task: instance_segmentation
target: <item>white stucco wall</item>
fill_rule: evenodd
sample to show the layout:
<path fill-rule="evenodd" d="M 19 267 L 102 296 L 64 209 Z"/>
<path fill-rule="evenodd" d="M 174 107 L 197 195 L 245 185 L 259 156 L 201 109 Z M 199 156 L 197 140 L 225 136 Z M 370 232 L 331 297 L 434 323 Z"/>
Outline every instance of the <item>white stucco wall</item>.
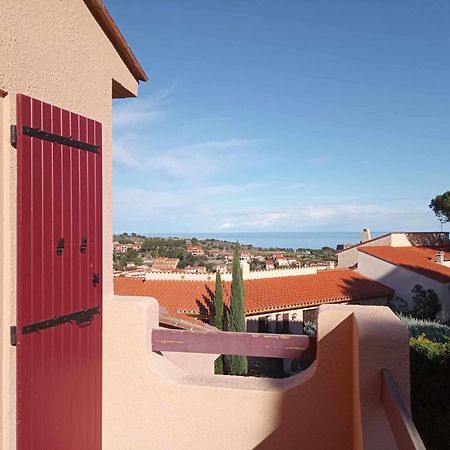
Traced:
<path fill-rule="evenodd" d="M 311 310 L 318 309 L 320 305 L 319 305 L 302 308 L 290 309 L 289 310 L 272 312 L 257 314 L 246 316 L 247 331 L 252 332 L 258 332 L 258 319 L 268 317 L 268 332 L 272 333 L 276 333 L 277 315 L 281 315 L 281 321 L 283 314 L 289 314 L 289 329 L 292 334 L 303 334 L 303 330 L 304 312 Z M 357 302 L 356 304 L 378 306 L 386 306 L 388 302 L 388 297 L 377 297 Z M 341 305 L 346 304 L 352 304 L 347 302 L 342 302 Z"/>
<path fill-rule="evenodd" d="M 284 277 L 291 276 L 296 276 L 316 274 L 320 268 L 288 268 L 284 269 L 267 270 L 255 271 L 243 271 L 243 280 L 249 280 Z M 146 280 L 174 280 L 197 281 L 215 281 L 215 273 L 198 274 L 171 272 L 148 272 L 144 275 Z M 232 273 L 225 273 L 221 275 L 222 281 L 232 281 Z"/>
<path fill-rule="evenodd" d="M 247 331 L 252 332 L 258 332 L 258 322 L 259 318 L 268 317 L 268 325 L 269 329 L 268 332 L 272 333 L 276 333 L 276 322 L 277 315 L 289 314 L 289 325 L 290 331 L 294 334 L 303 334 L 303 311 L 306 309 L 313 309 L 311 308 L 301 308 L 284 311 L 277 312 L 252 315 L 246 317 Z"/>
<path fill-rule="evenodd" d="M 441 283 L 414 271 L 409 270 L 405 268 L 397 266 L 365 253 L 359 251 L 357 272 L 367 277 L 375 280 L 394 289 L 397 296 L 408 302 L 408 306 L 411 308 L 413 304 L 411 291 L 417 283 L 426 289 L 433 289 L 439 297 L 442 304 L 441 320 L 447 321 L 450 317 L 450 283 Z"/>
<path fill-rule="evenodd" d="M 356 247 L 348 248 L 350 249 L 343 250 L 337 254 L 338 260 L 337 268 L 346 268 L 354 266 L 358 261 L 358 248 L 362 247 L 381 246 L 387 246 L 400 247 L 411 246 L 411 244 L 404 233 L 392 233 L 388 235 L 374 240 L 370 242 L 362 243 Z"/>
<path fill-rule="evenodd" d="M 82 0 L 0 0 L 0 89 L 9 94 L 0 100 L 0 329 L 2 348 L 0 355 L 0 449 L 15 449 L 15 348 L 9 345 L 9 327 L 16 323 L 16 154 L 9 142 L 9 126 L 16 123 L 16 93 L 22 93 L 99 121 L 103 124 L 103 194 L 105 200 L 103 206 L 104 243 L 103 252 L 104 263 L 103 274 L 105 299 L 112 296 L 112 241 L 111 187 L 112 171 L 111 131 L 112 101 L 112 80 L 114 79 L 132 93 L 137 93 L 137 83 L 95 20 Z"/>

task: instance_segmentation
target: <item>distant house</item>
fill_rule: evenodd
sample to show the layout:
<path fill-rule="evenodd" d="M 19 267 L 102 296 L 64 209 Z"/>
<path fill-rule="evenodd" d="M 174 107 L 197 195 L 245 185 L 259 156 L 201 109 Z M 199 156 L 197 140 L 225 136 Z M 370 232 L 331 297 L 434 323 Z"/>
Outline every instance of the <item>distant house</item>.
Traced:
<path fill-rule="evenodd" d="M 187 253 L 191 254 L 194 256 L 201 256 L 206 255 L 202 246 L 192 246 L 192 245 L 187 247 Z"/>
<path fill-rule="evenodd" d="M 314 267 L 320 269 L 335 269 L 336 265 L 337 264 L 333 261 L 321 261 L 323 262 L 315 263 L 311 263 L 310 262 L 309 267 Z"/>
<path fill-rule="evenodd" d="M 183 271 L 187 273 L 198 274 L 206 274 L 207 270 L 206 271 L 206 267 L 198 266 L 188 266 L 184 268 Z"/>
<path fill-rule="evenodd" d="M 288 259 L 284 257 L 279 257 L 281 258 L 276 258 L 275 262 L 276 262 L 279 268 L 286 268 L 290 266 L 289 261 Z"/>
<path fill-rule="evenodd" d="M 129 249 L 139 251 L 141 248 L 141 244 L 137 243 L 133 243 L 121 244 L 117 242 L 118 243 L 114 243 L 114 245 L 113 249 L 115 253 L 126 253 Z"/>
<path fill-rule="evenodd" d="M 265 266 L 265 270 L 274 270 L 275 268 L 274 261 L 270 259 L 266 259 L 264 262 Z"/>
<path fill-rule="evenodd" d="M 246 251 L 242 251 L 240 254 L 240 261 L 243 262 L 249 262 L 251 259 L 251 253 Z"/>
<path fill-rule="evenodd" d="M 337 268 L 346 268 L 355 266 L 358 261 L 358 249 L 365 247 L 376 247 L 380 246 L 399 247 L 423 246 L 434 247 L 441 245 L 449 240 L 449 233 L 447 232 L 442 233 L 436 232 L 392 232 L 372 239 L 364 240 L 356 244 L 347 246 L 337 253 L 338 261 Z"/>
<path fill-rule="evenodd" d="M 219 249 L 210 249 L 212 250 L 207 250 L 207 255 L 212 258 L 216 258 L 220 257 L 223 253 L 223 251 Z"/>
<path fill-rule="evenodd" d="M 158 258 L 154 258 L 153 263 L 151 269 L 155 271 L 167 271 L 174 270 L 176 269 L 179 262 L 179 259 L 175 258 L 157 257 Z"/>
<path fill-rule="evenodd" d="M 445 321 L 450 320 L 450 253 L 437 248 L 408 246 L 399 247 L 391 246 L 359 246 L 358 251 L 357 272 L 378 281 L 395 290 L 396 296 L 406 302 L 410 309 L 413 305 L 413 295 L 412 290 L 417 284 L 426 289 L 432 289 L 438 296 L 442 305 L 440 320 Z"/>
<path fill-rule="evenodd" d="M 223 274 L 228 272 L 228 268 L 226 264 L 220 264 L 215 267 L 216 272 Z"/>

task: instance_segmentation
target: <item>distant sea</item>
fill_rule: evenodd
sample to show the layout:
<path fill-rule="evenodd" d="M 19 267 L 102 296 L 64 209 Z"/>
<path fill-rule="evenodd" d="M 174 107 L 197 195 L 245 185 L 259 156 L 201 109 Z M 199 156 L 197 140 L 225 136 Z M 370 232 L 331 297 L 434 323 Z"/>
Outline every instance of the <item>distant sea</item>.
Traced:
<path fill-rule="evenodd" d="M 235 242 L 237 241 L 242 244 L 251 244 L 257 247 L 272 248 L 290 248 L 294 249 L 303 248 L 318 249 L 324 247 L 330 247 L 335 249 L 338 244 L 358 243 L 362 238 L 362 232 L 224 232 L 213 233 L 208 232 L 204 233 L 147 233 L 146 236 L 151 237 L 177 237 L 187 239 L 194 237 L 198 239 L 215 239 Z M 372 238 L 385 234 L 385 232 L 372 232 Z"/>

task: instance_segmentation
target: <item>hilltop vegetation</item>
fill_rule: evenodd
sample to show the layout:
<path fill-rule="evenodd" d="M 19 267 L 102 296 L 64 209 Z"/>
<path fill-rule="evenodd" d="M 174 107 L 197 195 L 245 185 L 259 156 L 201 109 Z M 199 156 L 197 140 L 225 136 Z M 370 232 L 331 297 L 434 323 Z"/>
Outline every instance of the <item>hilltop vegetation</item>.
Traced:
<path fill-rule="evenodd" d="M 200 240 L 196 238 L 187 239 L 175 237 L 149 237 L 135 233 L 124 233 L 113 236 L 113 240 L 122 244 L 140 244 L 140 250 L 129 249 L 124 253 L 114 254 L 114 269 L 122 270 L 129 263 L 140 265 L 146 258 L 165 257 L 179 259 L 178 269 L 188 266 L 203 266 L 209 270 L 214 267 L 214 261 L 221 261 L 221 257 L 212 259 L 205 255 L 194 256 L 187 252 L 187 245 L 201 246 L 206 253 L 213 250 L 218 250 L 224 253 L 232 254 L 236 242 L 213 239 Z M 257 247 L 250 244 L 240 244 L 241 251 L 251 253 L 252 257 L 257 256 L 270 258 L 275 253 L 283 253 L 286 257 L 296 259 L 299 265 L 305 265 L 327 261 L 336 261 L 336 251 L 330 247 L 319 249 L 298 248 L 300 249 L 274 247 L 268 248 Z M 259 269 L 263 263 L 254 259 L 251 262 L 252 269 Z"/>

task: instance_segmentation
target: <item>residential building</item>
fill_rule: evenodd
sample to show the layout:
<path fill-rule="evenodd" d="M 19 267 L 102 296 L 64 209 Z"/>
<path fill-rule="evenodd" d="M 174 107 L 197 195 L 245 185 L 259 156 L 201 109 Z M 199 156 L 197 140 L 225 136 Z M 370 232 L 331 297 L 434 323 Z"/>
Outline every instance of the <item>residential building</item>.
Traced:
<path fill-rule="evenodd" d="M 393 289 L 351 270 L 330 270 L 311 275 L 244 280 L 248 331 L 257 331 L 261 328 L 259 320 L 268 322 L 268 331 L 275 332 L 278 314 L 288 314 L 291 331 L 301 334 L 303 325 L 303 311 L 317 308 L 320 304 L 349 303 L 372 305 L 386 305 L 394 293 Z M 127 280 L 117 277 L 114 281 L 115 294 L 119 295 L 136 296 L 146 296 L 156 298 L 169 312 L 188 314 L 199 319 L 209 321 L 212 315 L 212 306 L 214 302 L 214 281 L 136 280 Z M 229 301 L 230 282 L 224 282 L 225 302 Z"/>
<path fill-rule="evenodd" d="M 151 267 L 152 271 L 169 271 L 174 270 L 176 269 L 180 259 L 174 258 L 160 257 L 156 257 L 153 259 L 153 263 Z"/>
<path fill-rule="evenodd" d="M 412 290 L 417 284 L 426 289 L 431 289 L 437 294 L 442 305 L 442 310 L 439 317 L 444 322 L 450 320 L 450 253 L 434 248 L 410 246 L 399 247 L 389 246 L 374 246 L 370 247 L 358 247 L 357 272 L 380 282 L 394 289 L 397 297 L 405 302 L 410 310 L 413 306 L 413 294 Z"/>
<path fill-rule="evenodd" d="M 425 246 L 434 247 L 441 245 L 449 240 L 449 233 L 445 232 L 441 233 L 437 232 L 391 232 L 378 237 L 345 247 L 343 250 L 338 251 L 337 255 L 338 259 L 338 268 L 343 268 L 354 267 L 358 261 L 358 249 L 362 247 L 384 246 L 397 247 Z"/>
<path fill-rule="evenodd" d="M 286 268 L 290 266 L 288 258 L 282 257 L 280 257 L 275 259 L 275 264 L 280 268 Z"/>
<path fill-rule="evenodd" d="M 250 252 L 245 251 L 241 251 L 240 256 L 240 261 L 243 262 L 248 262 L 250 261 L 252 256 Z"/>
<path fill-rule="evenodd" d="M 205 255 L 205 253 L 202 246 L 196 245 L 191 245 L 187 247 L 186 251 L 194 256 L 201 256 Z"/>
<path fill-rule="evenodd" d="M 198 274 L 206 274 L 207 272 L 206 267 L 200 266 L 186 266 L 183 270 L 183 272 L 187 273 Z"/>

